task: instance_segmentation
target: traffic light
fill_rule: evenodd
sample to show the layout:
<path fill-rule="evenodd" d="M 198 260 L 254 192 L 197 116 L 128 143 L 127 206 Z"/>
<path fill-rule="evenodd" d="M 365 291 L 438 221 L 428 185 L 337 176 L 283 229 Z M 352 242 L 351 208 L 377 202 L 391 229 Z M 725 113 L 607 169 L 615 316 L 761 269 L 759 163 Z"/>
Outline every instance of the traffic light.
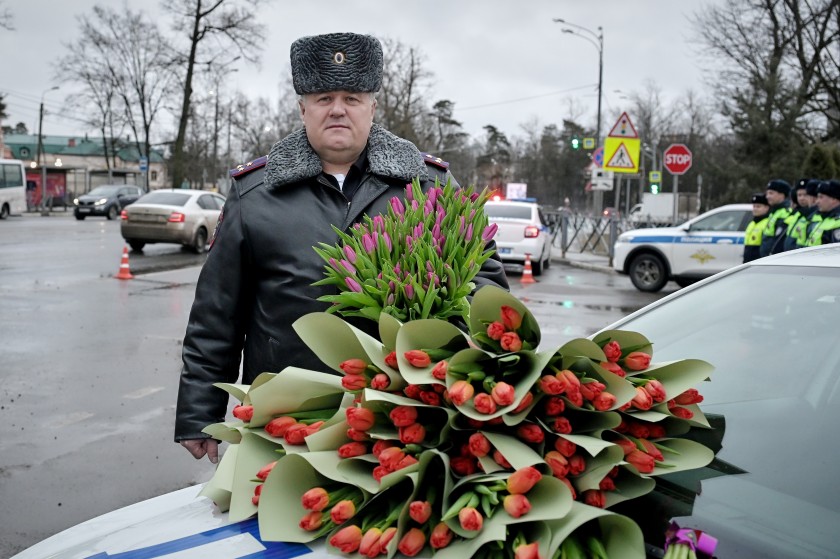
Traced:
<path fill-rule="evenodd" d="M 572 136 L 570 145 L 573 150 L 579 150 L 581 146 L 581 141 L 579 137 L 577 136 Z"/>
<path fill-rule="evenodd" d="M 656 183 L 651 183 L 650 186 L 650 192 L 653 194 L 658 194 L 660 191 L 660 184 Z"/>

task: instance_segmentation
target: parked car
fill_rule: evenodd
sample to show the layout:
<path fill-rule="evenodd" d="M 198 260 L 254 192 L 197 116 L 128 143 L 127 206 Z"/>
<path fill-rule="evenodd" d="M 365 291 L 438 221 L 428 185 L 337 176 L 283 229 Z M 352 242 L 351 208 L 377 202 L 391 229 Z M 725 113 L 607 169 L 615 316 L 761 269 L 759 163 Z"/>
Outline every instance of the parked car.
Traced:
<path fill-rule="evenodd" d="M 602 217 L 610 219 L 613 218 L 617 219 L 620 218 L 620 211 L 614 207 L 607 207 L 602 210 Z"/>
<path fill-rule="evenodd" d="M 141 251 L 146 244 L 161 243 L 178 243 L 191 248 L 197 253 L 203 253 L 206 249 L 208 241 L 217 224 L 225 199 L 221 195 L 207 191 L 183 189 L 167 189 L 154 191 L 142 196 L 136 203 L 122 211 L 121 232 L 122 236 L 134 251 Z"/>
<path fill-rule="evenodd" d="M 840 309 L 840 245 L 827 245 L 784 253 L 732 268 L 651 304 L 606 328 L 638 331 L 653 342 L 655 362 L 694 357 L 709 361 L 715 368 L 710 381 L 698 387 L 704 398 L 701 407 L 714 430 L 699 429 L 696 435 L 718 450 L 716 459 L 704 469 L 659 477 L 656 491 L 609 509 L 636 517 L 645 533 L 649 557 L 661 557 L 665 526 L 672 518 L 685 528 L 699 529 L 718 539 L 716 559 L 808 559 L 837 557 L 836 527 L 840 524 L 840 484 L 836 483 L 835 450 L 840 442 L 836 426 L 840 420 L 840 349 L 836 343 L 836 318 Z M 260 541 L 257 519 L 233 523 L 205 497 L 197 497 L 203 486 L 192 486 L 111 512 L 61 532 L 16 555 L 13 559 L 61 559 L 95 557 L 154 557 L 177 553 L 183 557 L 335 557 L 324 549 L 323 541 L 305 545 Z"/>
<path fill-rule="evenodd" d="M 533 275 L 540 275 L 543 269 L 550 267 L 551 245 L 551 236 L 547 221 L 537 203 L 513 201 L 488 201 L 484 207 L 490 222 L 499 226 L 494 241 L 496 242 L 498 254 L 502 261 L 524 264 L 526 259 L 526 253 L 530 254 Z"/>
<path fill-rule="evenodd" d="M 837 317 L 840 312 L 840 244 L 786 252 L 732 268 L 651 304 L 607 328 L 639 331 L 653 342 L 655 362 L 697 356 L 716 367 L 709 381 L 698 387 L 705 400 L 699 405 L 720 431 L 722 448 L 701 477 L 666 476 L 668 494 L 656 493 L 627 503 L 640 512 L 655 506 L 663 523 L 674 517 L 680 526 L 704 531 L 719 540 L 716 558 L 818 558 L 839 557 L 836 535 L 840 520 L 840 485 L 836 480 L 835 450 L 840 442 L 840 347 L 837 343 Z M 649 527 L 651 536 L 662 533 L 662 524 Z"/>
<path fill-rule="evenodd" d="M 143 193 L 142 189 L 133 185 L 119 184 L 115 185 L 103 185 L 96 187 L 89 192 L 81 195 L 74 199 L 74 215 L 77 220 L 83 220 L 89 216 L 104 216 L 110 220 L 116 219 L 123 208 L 135 202 Z"/>
<path fill-rule="evenodd" d="M 675 227 L 649 228 L 627 231 L 619 236 L 614 246 L 613 268 L 620 273 L 629 275 L 634 286 L 641 291 L 656 292 L 662 289 L 669 279 L 673 279 L 682 287 L 742 263 L 745 231 L 752 216 L 750 204 L 732 204 L 717 208 Z"/>

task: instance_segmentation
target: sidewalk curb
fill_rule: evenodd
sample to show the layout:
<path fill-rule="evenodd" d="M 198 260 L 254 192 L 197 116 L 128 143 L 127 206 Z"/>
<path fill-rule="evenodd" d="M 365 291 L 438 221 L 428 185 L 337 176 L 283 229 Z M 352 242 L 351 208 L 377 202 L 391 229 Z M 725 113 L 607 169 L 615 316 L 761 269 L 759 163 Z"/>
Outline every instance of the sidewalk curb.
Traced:
<path fill-rule="evenodd" d="M 604 264 L 604 265 L 587 262 L 576 261 L 572 259 L 561 257 L 552 257 L 552 261 L 571 266 L 587 270 L 611 274 L 616 274 L 617 272 L 612 268 Z"/>

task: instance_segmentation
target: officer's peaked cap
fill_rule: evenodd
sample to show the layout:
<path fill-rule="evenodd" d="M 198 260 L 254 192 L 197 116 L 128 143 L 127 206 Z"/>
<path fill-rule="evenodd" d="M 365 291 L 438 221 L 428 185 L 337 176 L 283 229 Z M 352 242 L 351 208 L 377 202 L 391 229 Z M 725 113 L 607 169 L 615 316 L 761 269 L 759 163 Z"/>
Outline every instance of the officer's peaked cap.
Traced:
<path fill-rule="evenodd" d="M 381 88 L 383 69 L 383 53 L 380 41 L 373 36 L 350 33 L 334 33 L 300 38 L 292 43 L 290 52 L 293 83 L 296 93 L 300 95 L 333 91 L 376 92 Z"/>

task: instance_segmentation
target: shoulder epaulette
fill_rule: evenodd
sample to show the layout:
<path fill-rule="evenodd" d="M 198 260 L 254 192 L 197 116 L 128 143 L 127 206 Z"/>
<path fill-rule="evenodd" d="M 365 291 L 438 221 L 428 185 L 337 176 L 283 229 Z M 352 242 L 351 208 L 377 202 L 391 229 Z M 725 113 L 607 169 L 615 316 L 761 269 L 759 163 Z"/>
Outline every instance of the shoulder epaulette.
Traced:
<path fill-rule="evenodd" d="M 443 170 L 448 170 L 449 163 L 429 153 L 424 152 L 420 154 L 422 155 L 426 164 L 432 165 L 437 167 Z"/>
<path fill-rule="evenodd" d="M 267 156 L 263 156 L 256 159 L 240 165 L 229 171 L 230 178 L 238 178 L 254 170 L 265 166 L 267 162 Z"/>

